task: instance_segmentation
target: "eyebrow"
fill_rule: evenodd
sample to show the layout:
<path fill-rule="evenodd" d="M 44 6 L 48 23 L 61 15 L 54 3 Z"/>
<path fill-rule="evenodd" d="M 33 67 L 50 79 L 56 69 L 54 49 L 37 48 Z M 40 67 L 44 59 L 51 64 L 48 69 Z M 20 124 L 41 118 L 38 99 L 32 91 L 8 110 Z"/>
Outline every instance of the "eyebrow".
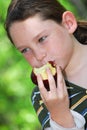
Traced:
<path fill-rule="evenodd" d="M 18 46 L 20 47 L 16 47 L 16 49 L 21 50 L 23 48 L 27 48 L 24 46 Z"/>
<path fill-rule="evenodd" d="M 34 38 L 34 40 L 40 37 L 40 35 L 41 35 L 47 32 L 47 30 L 45 30 L 35 36 L 34 36 L 33 40 Z"/>
<path fill-rule="evenodd" d="M 47 30 L 42 31 L 40 34 L 39 32 L 36 36 L 35 35 L 33 39 L 34 41 L 40 37 L 40 35 L 41 35 L 47 32 Z M 28 46 L 24 45 L 26 46 L 23 45 L 19 45 L 21 46 L 15 47 L 19 50 L 23 49 L 21 48 L 26 48 Z"/>

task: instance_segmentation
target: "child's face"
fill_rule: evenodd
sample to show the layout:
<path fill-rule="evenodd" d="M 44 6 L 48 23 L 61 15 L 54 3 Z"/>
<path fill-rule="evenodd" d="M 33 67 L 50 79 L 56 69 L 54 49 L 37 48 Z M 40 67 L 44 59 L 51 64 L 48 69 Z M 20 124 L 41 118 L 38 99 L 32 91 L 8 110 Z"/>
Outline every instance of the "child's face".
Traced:
<path fill-rule="evenodd" d="M 72 35 L 68 33 L 70 32 L 68 30 L 63 24 L 61 25 L 60 25 L 55 22 L 51 20 L 45 20 L 43 21 L 39 16 L 35 16 L 33 17 L 26 19 L 28 20 L 13 23 L 11 27 L 10 28 L 10 34 L 15 45 L 18 49 L 18 50 L 22 52 L 24 56 L 33 68 L 34 67 L 39 67 L 46 63 L 48 61 L 53 61 L 64 69 L 67 64 L 68 64 L 70 59 L 72 55 L 73 48 Z"/>

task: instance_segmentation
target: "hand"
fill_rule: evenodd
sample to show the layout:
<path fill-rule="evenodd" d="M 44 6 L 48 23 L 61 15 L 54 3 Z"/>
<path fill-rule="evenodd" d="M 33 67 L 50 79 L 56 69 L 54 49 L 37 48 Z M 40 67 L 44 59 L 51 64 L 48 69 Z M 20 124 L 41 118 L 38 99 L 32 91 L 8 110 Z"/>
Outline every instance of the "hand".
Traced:
<path fill-rule="evenodd" d="M 49 83 L 50 91 L 47 91 L 45 87 L 44 86 L 43 81 L 40 75 L 37 75 L 38 85 L 43 101 L 45 104 L 51 115 L 51 118 L 56 122 L 61 125 L 65 127 L 70 127 L 74 126 L 74 123 L 73 118 L 70 112 L 69 107 L 69 102 L 67 90 L 65 82 L 62 74 L 61 69 L 58 65 L 57 68 L 57 87 L 55 81 L 53 77 L 49 68 L 45 71 L 47 71 L 48 79 Z"/>

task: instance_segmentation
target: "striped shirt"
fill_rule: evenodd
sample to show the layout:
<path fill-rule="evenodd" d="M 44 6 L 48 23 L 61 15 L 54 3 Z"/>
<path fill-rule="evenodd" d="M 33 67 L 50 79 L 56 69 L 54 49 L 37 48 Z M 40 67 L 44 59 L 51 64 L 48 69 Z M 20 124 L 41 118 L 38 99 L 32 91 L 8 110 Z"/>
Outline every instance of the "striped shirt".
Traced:
<path fill-rule="evenodd" d="M 86 120 L 85 130 L 87 130 L 87 89 L 81 87 L 71 83 L 67 81 L 66 80 L 66 84 L 69 96 L 70 104 L 70 109 L 75 111 L 81 114 Z M 49 116 L 49 112 L 43 102 L 40 95 L 40 91 L 39 91 L 38 87 L 35 87 L 32 93 L 31 100 L 32 98 L 32 103 L 38 116 L 38 118 L 41 124 L 43 129 L 47 127 L 50 127 L 49 118 L 50 118 Z"/>

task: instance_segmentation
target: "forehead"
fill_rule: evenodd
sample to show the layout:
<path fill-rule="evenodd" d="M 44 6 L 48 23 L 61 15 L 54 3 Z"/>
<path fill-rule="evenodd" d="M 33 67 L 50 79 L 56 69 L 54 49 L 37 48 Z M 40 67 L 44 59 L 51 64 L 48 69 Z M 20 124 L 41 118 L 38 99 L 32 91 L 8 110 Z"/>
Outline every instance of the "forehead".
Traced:
<path fill-rule="evenodd" d="M 55 24 L 53 23 L 58 24 L 54 21 L 49 19 L 44 20 L 40 15 L 35 15 L 35 16 L 27 18 L 26 20 L 21 21 L 17 21 L 12 24 L 10 28 L 10 30 L 11 32 L 13 28 L 16 29 L 17 28 L 21 28 L 19 27 L 23 28 L 23 29 L 28 27 L 29 25 L 29 29 L 33 28 L 34 26 L 38 26 L 38 24 L 40 28 L 41 27 L 49 26 L 52 27 L 49 25 Z"/>
<path fill-rule="evenodd" d="M 14 43 L 17 44 L 15 43 L 19 44 L 19 42 L 22 43 L 26 42 L 24 41 L 29 42 L 27 41 L 31 42 L 32 39 L 36 39 L 34 38 L 38 36 L 36 35 L 39 35 L 43 33 L 44 32 L 48 32 L 46 31 L 51 32 L 53 31 L 51 30 L 55 30 L 57 28 L 58 24 L 52 20 L 43 20 L 40 16 L 36 15 L 37 16 L 31 17 L 23 21 L 18 21 L 12 24 L 10 28 L 10 34 Z"/>
<path fill-rule="evenodd" d="M 11 35 L 17 33 L 21 33 L 21 30 L 23 33 L 26 29 L 26 31 L 30 31 L 33 30 L 33 34 L 34 33 L 39 30 L 41 30 L 45 28 L 50 28 L 50 29 L 56 25 L 57 23 L 52 20 L 44 20 L 38 15 L 31 17 L 23 21 L 17 21 L 12 24 L 10 28 L 10 33 Z"/>

